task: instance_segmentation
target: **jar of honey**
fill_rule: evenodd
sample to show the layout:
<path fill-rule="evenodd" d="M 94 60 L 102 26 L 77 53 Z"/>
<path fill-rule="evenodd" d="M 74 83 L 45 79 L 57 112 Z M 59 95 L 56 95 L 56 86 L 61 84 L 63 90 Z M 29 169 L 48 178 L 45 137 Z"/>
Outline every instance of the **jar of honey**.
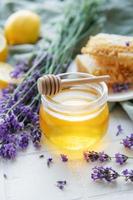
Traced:
<path fill-rule="evenodd" d="M 106 85 L 103 81 L 99 83 L 95 83 L 80 85 L 72 86 L 64 89 L 59 93 L 51 97 L 42 95 L 42 103 L 40 109 L 40 127 L 42 131 L 50 142 L 60 149 L 64 149 L 70 151 L 83 151 L 90 148 L 94 145 L 103 137 L 107 130 L 109 114 L 107 102 L 108 90 Z M 59 74 L 60 78 L 70 79 L 81 78 L 85 78 L 93 76 L 85 73 L 66 73 L 64 74 Z"/>

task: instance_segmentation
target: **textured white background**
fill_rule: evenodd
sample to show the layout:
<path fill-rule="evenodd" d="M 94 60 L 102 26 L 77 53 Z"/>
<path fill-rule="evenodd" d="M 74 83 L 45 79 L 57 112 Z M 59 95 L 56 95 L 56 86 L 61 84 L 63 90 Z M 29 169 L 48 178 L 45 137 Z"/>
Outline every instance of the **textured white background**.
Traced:
<path fill-rule="evenodd" d="M 87 163 L 83 160 L 74 161 L 70 161 L 67 163 L 62 163 L 59 158 L 54 156 L 53 153 L 48 151 L 45 146 L 41 150 L 37 151 L 32 147 L 31 147 L 24 153 L 19 154 L 17 160 L 13 162 L 1 161 L 0 164 L 0 200 L 85 200 L 90 199 L 103 200 L 117 200 L 126 198 L 126 200 L 130 200 L 133 196 L 133 184 L 125 183 L 121 177 L 117 182 L 111 184 L 99 183 L 95 183 L 90 179 L 90 175 L 91 169 L 95 164 Z M 126 135 L 133 132 L 133 125 L 126 115 L 120 108 L 116 108 L 111 114 L 110 119 L 110 123 L 107 135 L 106 135 L 101 143 L 99 150 L 104 150 L 112 156 L 115 152 L 123 152 L 129 155 L 133 155 L 133 152 L 128 152 L 124 149 L 120 143 L 120 140 Z M 113 162 L 106 163 L 106 166 L 109 165 L 113 166 L 113 168 L 119 171 L 125 168 L 133 168 L 133 160 L 130 160 L 127 164 L 123 166 L 119 166 Z M 67 180 L 67 185 L 64 190 L 65 191 L 60 191 L 56 186 L 56 180 Z M 124 129 L 124 133 L 120 136 L 116 137 L 117 125 L 121 124 Z M 53 165 L 49 169 L 47 166 L 46 161 L 49 156 L 53 157 L 54 161 Z M 41 159 L 38 157 L 43 153 L 45 157 Z M 3 174 L 7 174 L 7 179 L 4 178 Z"/>

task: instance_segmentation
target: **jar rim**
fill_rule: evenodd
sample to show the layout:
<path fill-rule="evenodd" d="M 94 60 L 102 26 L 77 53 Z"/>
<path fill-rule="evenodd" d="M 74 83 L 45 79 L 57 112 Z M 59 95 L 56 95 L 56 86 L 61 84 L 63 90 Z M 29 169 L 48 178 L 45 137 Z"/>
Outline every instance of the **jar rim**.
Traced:
<path fill-rule="evenodd" d="M 95 91 L 96 89 L 98 92 L 98 88 L 102 88 L 100 89 L 102 90 L 99 96 L 95 100 L 91 101 L 84 105 L 78 106 L 78 110 L 79 112 L 87 109 L 94 109 L 98 106 L 99 107 L 103 105 L 107 102 L 108 94 L 108 90 L 107 86 L 105 82 L 101 82 L 97 83 L 85 84 L 87 86 L 95 88 Z M 61 103 L 53 99 L 53 98 L 48 96 L 42 95 L 42 103 L 47 105 L 54 110 L 56 110 L 60 109 L 66 113 L 66 112 L 69 113 L 71 111 L 75 110 L 77 107 L 77 105 L 69 105 L 59 104 Z M 84 78 L 93 77 L 95 76 L 87 73 L 77 72 L 67 72 L 69 73 L 64 73 L 56 75 L 60 77 L 60 78 L 64 78 L 66 76 L 77 76 L 81 78 Z"/>

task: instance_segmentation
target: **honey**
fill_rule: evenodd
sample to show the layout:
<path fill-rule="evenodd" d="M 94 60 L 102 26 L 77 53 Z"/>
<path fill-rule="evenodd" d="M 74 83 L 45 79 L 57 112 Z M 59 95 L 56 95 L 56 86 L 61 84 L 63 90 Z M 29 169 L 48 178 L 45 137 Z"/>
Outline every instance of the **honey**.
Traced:
<path fill-rule="evenodd" d="M 87 84 L 80 86 L 76 86 L 64 89 L 59 93 L 52 97 L 48 97 L 42 96 L 42 104 L 40 108 L 40 127 L 42 131 L 48 139 L 53 144 L 60 149 L 64 149 L 69 151 L 83 151 L 90 148 L 94 145 L 103 137 L 107 130 L 109 114 L 108 109 L 107 102 L 107 88 L 104 82 L 97 84 Z M 88 75 L 83 75 L 86 76 Z"/>
<path fill-rule="evenodd" d="M 42 130 L 52 143 L 53 143 L 58 147 L 73 150 L 79 150 L 83 149 L 83 150 L 93 145 L 99 140 L 102 138 L 106 131 L 108 120 L 108 108 L 107 104 L 105 104 L 102 109 L 98 110 L 98 109 L 91 111 L 87 111 L 83 114 L 84 113 L 77 113 L 76 115 L 72 111 L 71 115 L 69 114 L 65 115 L 65 116 L 59 113 L 53 113 L 53 111 L 48 111 L 42 104 L 40 111 L 40 126 Z M 59 102 L 66 106 L 66 105 L 69 106 L 70 104 L 74 106 L 76 105 L 78 110 L 78 106 L 83 105 L 85 105 L 88 101 L 90 102 L 92 101 L 91 97 L 87 97 L 86 93 L 82 92 L 83 93 L 79 94 L 80 92 L 76 90 L 72 91 L 68 90 L 64 90 L 53 99 L 59 98 L 58 99 Z M 82 95 L 82 99 L 79 98 L 80 95 Z M 86 99 L 85 97 L 86 94 Z"/>

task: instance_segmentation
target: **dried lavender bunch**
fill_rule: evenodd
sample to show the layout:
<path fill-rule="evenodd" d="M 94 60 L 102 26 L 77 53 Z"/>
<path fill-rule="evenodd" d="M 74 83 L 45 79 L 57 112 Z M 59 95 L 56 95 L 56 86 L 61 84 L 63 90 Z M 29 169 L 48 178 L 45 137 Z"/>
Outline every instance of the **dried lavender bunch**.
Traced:
<path fill-rule="evenodd" d="M 112 182 L 116 180 L 117 178 L 122 177 L 124 178 L 126 182 L 129 181 L 129 182 L 133 182 L 133 170 L 127 170 L 129 169 L 124 170 L 120 173 L 119 173 L 110 167 L 101 167 L 103 166 L 97 167 L 97 166 L 92 169 L 91 178 L 95 181 L 101 181 Z"/>
<path fill-rule="evenodd" d="M 99 8 L 99 4 L 97 0 L 89 0 L 91 1 L 83 0 L 74 1 L 65 7 L 64 17 L 57 24 L 53 24 L 53 26 L 56 26 L 55 30 L 57 30 L 57 38 L 54 38 L 45 49 L 39 49 L 40 52 L 36 54 L 33 60 L 29 63 L 25 62 L 18 67 L 11 75 L 14 77 L 18 77 L 22 75 L 26 72 L 24 79 L 18 86 L 11 86 L 7 89 L 3 91 L 3 96 L 0 100 L 0 157 L 8 159 L 14 159 L 16 156 L 18 151 L 26 149 L 31 140 L 34 145 L 38 147 L 40 143 L 41 137 L 41 133 L 39 127 L 39 116 L 38 116 L 40 104 L 40 96 L 37 90 L 37 79 L 41 76 L 45 74 L 52 73 L 57 74 L 66 71 L 67 68 L 70 62 L 75 55 L 75 50 L 81 41 L 87 36 L 88 37 L 92 32 L 95 32 L 95 28 L 97 28 L 99 24 L 99 17 L 98 12 Z"/>
<path fill-rule="evenodd" d="M 133 159 L 133 157 L 130 157 L 126 155 L 120 153 L 116 153 L 114 157 L 110 156 L 107 154 L 103 152 L 87 151 L 85 152 L 84 153 L 84 157 L 87 162 L 94 162 L 98 161 L 103 162 L 109 161 L 113 159 L 115 159 L 115 162 L 121 165 L 122 165 L 129 159 Z"/>
<path fill-rule="evenodd" d="M 13 159 L 16 157 L 18 150 L 23 150 L 27 148 L 30 141 L 33 141 L 34 146 L 38 147 L 40 143 L 41 137 L 41 133 L 39 127 L 39 115 L 38 117 L 40 98 L 37 89 L 36 83 L 38 78 L 44 74 L 46 69 L 45 70 L 46 63 L 50 67 L 53 60 L 53 57 L 46 52 L 45 52 L 34 60 L 33 65 L 31 72 L 28 71 L 28 74 L 22 83 L 17 87 L 11 85 L 8 89 L 3 90 L 2 95 L 3 93 L 3 98 L 1 98 L 0 103 L 0 112 L 1 110 L 0 119 L 0 140 L 1 144 L 0 149 L 0 156 L 7 159 Z M 55 68 L 53 70 L 61 65 L 59 64 L 55 64 Z M 62 68 L 63 70 L 63 63 Z"/>

